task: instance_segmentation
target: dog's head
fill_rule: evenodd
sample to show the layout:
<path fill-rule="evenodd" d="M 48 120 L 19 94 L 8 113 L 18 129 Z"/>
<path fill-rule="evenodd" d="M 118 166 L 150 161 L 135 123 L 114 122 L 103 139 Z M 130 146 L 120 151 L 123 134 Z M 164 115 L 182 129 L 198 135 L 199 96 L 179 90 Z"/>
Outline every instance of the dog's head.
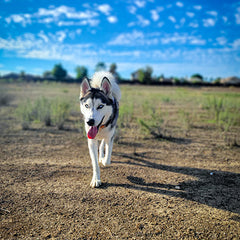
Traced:
<path fill-rule="evenodd" d="M 85 127 L 87 132 L 88 138 L 93 139 L 95 138 L 98 132 L 100 127 L 104 125 L 110 117 L 112 113 L 112 89 L 110 81 L 105 77 L 102 80 L 100 88 L 92 88 L 87 78 L 84 79 L 81 85 L 80 90 L 80 108 L 85 120 Z"/>

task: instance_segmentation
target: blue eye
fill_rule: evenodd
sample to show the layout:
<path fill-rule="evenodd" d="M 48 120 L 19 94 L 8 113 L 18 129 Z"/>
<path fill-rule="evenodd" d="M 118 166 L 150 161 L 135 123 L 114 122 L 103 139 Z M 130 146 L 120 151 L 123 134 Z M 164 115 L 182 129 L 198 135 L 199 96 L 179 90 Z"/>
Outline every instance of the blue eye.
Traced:
<path fill-rule="evenodd" d="M 84 107 L 89 108 L 89 105 L 87 104 L 84 105 L 86 106 Z"/>
<path fill-rule="evenodd" d="M 102 104 L 98 106 L 97 109 L 101 109 L 105 106 Z"/>

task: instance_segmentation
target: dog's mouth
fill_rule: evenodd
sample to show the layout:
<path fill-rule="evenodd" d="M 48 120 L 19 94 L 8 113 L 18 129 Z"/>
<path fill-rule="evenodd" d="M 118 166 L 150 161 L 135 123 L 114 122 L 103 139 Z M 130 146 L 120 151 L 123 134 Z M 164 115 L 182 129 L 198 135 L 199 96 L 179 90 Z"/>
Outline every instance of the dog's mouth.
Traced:
<path fill-rule="evenodd" d="M 90 127 L 90 128 L 87 134 L 87 135 L 89 139 L 94 139 L 96 136 L 98 132 L 98 130 L 97 126 L 94 126 Z"/>
<path fill-rule="evenodd" d="M 87 134 L 88 138 L 90 139 L 94 139 L 96 136 L 98 132 L 99 128 L 101 125 L 103 121 L 104 118 L 104 116 L 98 126 L 91 126 Z"/>

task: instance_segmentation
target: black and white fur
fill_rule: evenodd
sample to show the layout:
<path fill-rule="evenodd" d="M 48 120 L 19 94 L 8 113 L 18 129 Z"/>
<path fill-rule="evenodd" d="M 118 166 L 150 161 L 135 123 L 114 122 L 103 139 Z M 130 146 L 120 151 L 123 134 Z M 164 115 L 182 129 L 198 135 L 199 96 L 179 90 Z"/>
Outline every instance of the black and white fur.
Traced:
<path fill-rule="evenodd" d="M 85 125 L 85 129 L 88 136 L 88 146 L 93 168 L 93 175 L 90 187 L 98 187 L 101 185 L 100 174 L 100 170 L 98 160 L 105 166 L 111 164 L 111 156 L 113 144 L 113 140 L 115 132 L 119 109 L 119 103 L 121 96 L 120 89 L 115 80 L 112 74 L 108 72 L 96 72 L 93 76 L 92 80 L 90 82 L 86 77 L 83 81 L 80 88 L 80 109 L 84 117 Z M 101 143 L 99 149 L 99 160 L 98 157 L 98 141 L 101 140 Z"/>

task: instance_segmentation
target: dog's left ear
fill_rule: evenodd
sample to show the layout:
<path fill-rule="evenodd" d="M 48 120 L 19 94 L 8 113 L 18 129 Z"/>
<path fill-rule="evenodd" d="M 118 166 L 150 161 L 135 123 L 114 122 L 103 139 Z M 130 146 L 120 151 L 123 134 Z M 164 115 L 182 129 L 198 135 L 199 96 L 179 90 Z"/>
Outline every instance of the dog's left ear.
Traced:
<path fill-rule="evenodd" d="M 111 83 L 110 82 L 107 77 L 104 77 L 102 81 L 100 90 L 102 90 L 107 96 L 111 97 L 112 89 Z"/>

